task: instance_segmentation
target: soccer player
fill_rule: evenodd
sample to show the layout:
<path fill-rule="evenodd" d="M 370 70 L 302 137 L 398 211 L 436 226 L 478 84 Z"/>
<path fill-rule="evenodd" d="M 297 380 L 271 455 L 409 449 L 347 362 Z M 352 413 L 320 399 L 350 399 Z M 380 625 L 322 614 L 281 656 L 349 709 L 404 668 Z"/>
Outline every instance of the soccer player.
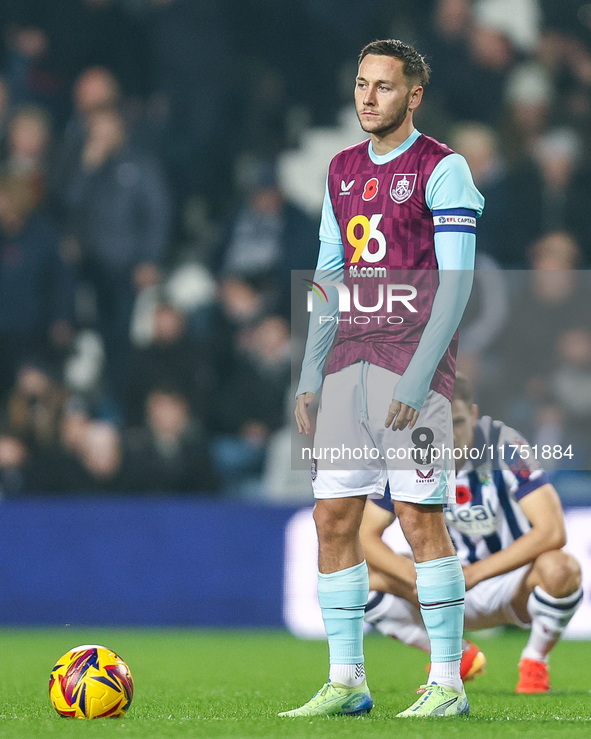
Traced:
<path fill-rule="evenodd" d="M 580 566 L 574 558 L 562 550 L 566 540 L 561 504 L 558 495 L 535 459 L 531 448 L 517 432 L 490 417 L 478 418 L 478 407 L 473 404 L 472 391 L 466 379 L 458 375 L 452 403 L 455 445 L 464 452 L 457 462 L 456 502 L 445 509 L 445 518 L 463 566 L 466 580 L 465 625 L 467 629 L 480 629 L 506 624 L 532 627 L 529 639 L 521 655 L 516 693 L 544 693 L 549 691 L 548 656 L 582 601 Z M 394 505 L 385 499 L 368 503 L 361 529 L 361 536 L 370 570 L 370 582 L 374 588 L 391 592 L 374 592 L 367 606 L 366 619 L 383 633 L 428 651 L 429 639 L 414 594 L 414 579 L 408 559 L 391 551 L 381 539 L 383 532 L 395 520 Z M 463 666 L 468 674 L 479 672 L 484 658 L 473 645 L 468 645 Z M 471 449 L 479 450 L 478 459 L 470 459 Z"/>
<path fill-rule="evenodd" d="M 484 205 L 464 158 L 414 128 L 413 117 L 429 78 L 429 66 L 414 48 L 396 39 L 371 42 L 361 51 L 355 87 L 355 104 L 359 121 L 370 140 L 339 152 L 330 164 L 320 230 L 320 249 L 315 280 L 326 285 L 327 306 L 312 312 L 295 409 L 299 433 L 311 433 L 307 407 L 322 384 L 323 367 L 338 326 L 338 334 L 326 374 L 313 448 L 364 448 L 378 455 L 350 470 L 320 457 L 313 465 L 312 476 L 316 504 L 314 513 L 319 545 L 319 597 L 329 644 L 329 680 L 307 704 L 279 715 L 288 717 L 337 714 L 355 715 L 368 712 L 374 705 L 364 676 L 363 623 L 369 589 L 368 572 L 358 533 L 367 497 L 382 497 L 387 481 L 397 505 L 400 522 L 414 553 L 419 598 L 431 644 L 431 673 L 421 700 L 399 716 L 458 715 L 470 709 L 459 673 L 462 649 L 464 576 L 443 519 L 443 505 L 453 489 L 454 470 L 395 459 L 397 451 L 425 451 L 434 443 L 452 445 L 451 400 L 455 371 L 455 334 L 471 290 L 475 250 L 475 225 Z M 356 310 L 345 315 L 339 299 L 344 291 L 353 295 Z M 388 296 L 386 314 L 368 316 L 366 306 L 379 306 L 384 293 Z M 366 278 L 377 270 L 386 280 L 378 284 Z M 396 304 L 402 306 L 403 317 L 387 311 Z"/>

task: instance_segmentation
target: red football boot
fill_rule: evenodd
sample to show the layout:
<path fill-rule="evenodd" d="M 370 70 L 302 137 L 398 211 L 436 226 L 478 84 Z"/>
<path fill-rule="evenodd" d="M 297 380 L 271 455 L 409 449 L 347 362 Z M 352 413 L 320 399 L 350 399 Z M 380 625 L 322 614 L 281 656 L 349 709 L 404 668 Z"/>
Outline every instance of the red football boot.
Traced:
<path fill-rule="evenodd" d="M 544 662 L 526 658 L 522 658 L 519 663 L 519 682 L 514 692 L 524 694 L 548 693 L 550 690 L 550 686 L 548 665 Z"/>

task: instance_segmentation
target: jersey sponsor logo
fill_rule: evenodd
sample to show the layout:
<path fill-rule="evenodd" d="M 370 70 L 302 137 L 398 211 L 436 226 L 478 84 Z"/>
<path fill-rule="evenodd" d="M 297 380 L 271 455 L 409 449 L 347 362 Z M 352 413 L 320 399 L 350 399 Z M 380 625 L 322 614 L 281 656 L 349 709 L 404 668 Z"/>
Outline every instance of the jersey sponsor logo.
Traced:
<path fill-rule="evenodd" d="M 365 183 L 364 191 L 361 198 L 365 201 L 370 201 L 377 195 L 379 187 L 379 180 L 375 177 L 370 179 Z"/>
<path fill-rule="evenodd" d="M 412 195 L 414 191 L 416 182 L 417 174 L 394 174 L 390 188 L 390 195 L 393 201 L 400 204 L 408 200 Z"/>
<path fill-rule="evenodd" d="M 338 195 L 350 195 L 351 193 L 351 189 L 355 183 L 355 179 L 348 183 L 345 183 L 345 180 L 341 180 L 341 191 Z"/>
<path fill-rule="evenodd" d="M 385 267 L 364 267 L 350 266 L 349 269 L 348 274 L 350 278 L 388 278 L 388 269 Z"/>
<path fill-rule="evenodd" d="M 348 242 L 355 249 L 350 261 L 353 265 L 361 259 L 369 263 L 375 263 L 381 261 L 386 256 L 387 248 L 386 236 L 380 231 L 378 227 L 384 214 L 374 214 L 369 218 L 364 215 L 357 215 L 351 218 L 347 225 L 346 232 Z M 375 250 L 370 252 L 370 247 Z"/>
<path fill-rule="evenodd" d="M 447 507 L 444 511 L 445 520 L 447 525 L 468 536 L 489 536 L 496 532 L 499 526 L 500 521 L 498 516 L 492 506 L 491 502 L 487 501 L 484 505 L 473 505 L 455 506 Z"/>

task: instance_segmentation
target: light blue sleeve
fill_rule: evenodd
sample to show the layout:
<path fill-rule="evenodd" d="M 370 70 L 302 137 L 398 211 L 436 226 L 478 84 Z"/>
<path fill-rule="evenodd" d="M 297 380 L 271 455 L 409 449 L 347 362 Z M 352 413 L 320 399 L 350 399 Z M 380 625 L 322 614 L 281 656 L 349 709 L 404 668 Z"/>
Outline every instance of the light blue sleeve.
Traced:
<path fill-rule="evenodd" d="M 321 270 L 344 269 L 344 252 L 340 229 L 338 225 L 330 197 L 327 179 L 325 190 L 319 234 L 321 245 L 316 269 Z"/>
<path fill-rule="evenodd" d="M 315 296 L 313 300 L 313 309 L 310 315 L 308 332 L 299 384 L 296 391 L 296 396 L 308 392 L 316 393 L 322 384 L 324 365 L 338 326 L 338 292 L 334 287 L 326 286 L 325 291 L 329 302 L 323 303 Z M 344 250 L 338 225 L 331 202 L 327 184 L 324 199 L 320 229 L 320 248 L 314 280 L 323 283 L 330 281 L 342 283 L 344 278 Z"/>
<path fill-rule="evenodd" d="M 420 411 L 430 388 L 433 376 L 459 325 L 470 295 L 473 281 L 476 239 L 473 226 L 464 226 L 459 219 L 466 218 L 467 212 L 472 211 L 472 217 L 481 215 L 484 205 L 484 199 L 474 185 L 469 168 L 464 158 L 455 153 L 444 158 L 435 168 L 427 184 L 426 191 L 426 202 L 434 213 L 441 211 L 451 216 L 452 225 L 443 225 L 444 230 L 434 234 L 434 245 L 439 271 L 440 282 L 433 301 L 431 314 L 412 359 L 394 391 L 393 398 Z"/>
<path fill-rule="evenodd" d="M 471 172 L 465 158 L 459 154 L 454 153 L 445 157 L 436 165 L 426 185 L 425 194 L 426 203 L 431 211 L 444 210 L 454 208 L 461 208 L 475 211 L 477 217 L 481 215 L 484 205 L 484 198 L 474 184 Z"/>

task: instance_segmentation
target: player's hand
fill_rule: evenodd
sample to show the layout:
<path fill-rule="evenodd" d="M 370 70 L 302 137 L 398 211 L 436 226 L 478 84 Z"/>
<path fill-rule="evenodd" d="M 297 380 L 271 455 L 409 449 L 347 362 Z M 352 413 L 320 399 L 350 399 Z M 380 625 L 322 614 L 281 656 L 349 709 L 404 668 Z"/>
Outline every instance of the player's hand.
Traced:
<path fill-rule="evenodd" d="M 393 431 L 397 430 L 401 430 L 407 427 L 411 430 L 415 425 L 419 415 L 419 411 L 397 400 L 393 400 L 390 405 L 388 415 L 385 422 L 386 429 L 391 425 Z"/>
<path fill-rule="evenodd" d="M 308 392 L 297 396 L 296 401 L 296 405 L 294 413 L 298 428 L 300 434 L 304 433 L 309 436 L 311 429 L 310 420 L 308 415 L 307 408 L 314 398 L 314 393 Z"/>

